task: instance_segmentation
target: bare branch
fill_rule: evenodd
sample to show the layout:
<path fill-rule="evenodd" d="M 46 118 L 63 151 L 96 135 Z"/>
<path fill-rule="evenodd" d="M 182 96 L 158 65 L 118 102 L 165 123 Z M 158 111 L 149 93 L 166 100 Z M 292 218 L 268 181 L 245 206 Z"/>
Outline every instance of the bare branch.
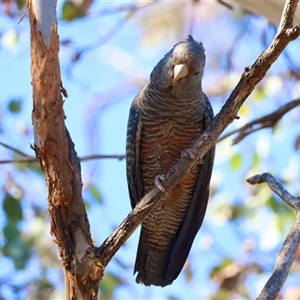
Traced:
<path fill-rule="evenodd" d="M 0 160 L 0 164 L 5 164 L 20 163 L 29 163 L 38 162 L 37 158 L 33 157 L 31 157 L 27 159 L 14 159 L 8 160 L 10 159 L 6 160 Z"/>
<path fill-rule="evenodd" d="M 30 158 L 34 158 L 33 157 L 27 154 L 20 150 L 13 147 L 12 146 L 2 142 L 0 142 L 0 146 L 1 145 L 6 148 L 11 150 L 20 155 L 23 156 Z"/>
<path fill-rule="evenodd" d="M 192 156 L 196 159 L 189 159 L 182 157 L 178 163 L 165 175 L 164 189 L 168 192 L 173 187 L 184 179 L 192 168 L 200 162 L 202 158 L 212 146 L 216 144 L 217 140 L 226 127 L 236 118 L 239 109 L 258 83 L 265 75 L 268 70 L 285 48 L 289 42 L 297 38 L 300 32 L 300 26 L 292 28 L 288 27 L 292 22 L 295 9 L 299 0 L 287 0 L 287 4 L 282 18 L 288 18 L 282 22 L 285 26 L 282 25 L 273 40 L 271 44 L 258 58 L 253 65 L 245 69 L 238 84 L 221 110 L 215 117 L 210 125 L 202 135 L 190 149 Z M 102 246 L 86 253 L 86 259 L 100 264 L 105 267 L 113 256 L 123 244 L 130 236 L 146 215 L 155 205 L 158 199 L 164 195 L 156 186 L 143 197 L 135 208 L 128 216 L 105 241 Z"/>
<path fill-rule="evenodd" d="M 78 158 L 81 160 L 79 161 L 85 161 L 97 159 L 116 159 L 121 160 L 125 159 L 126 155 L 124 154 L 107 155 L 101 155 L 95 154 L 97 155 L 91 155 Z"/>
<path fill-rule="evenodd" d="M 223 1 L 224 0 L 215 0 L 218 2 L 222 5 L 226 7 L 228 9 L 233 10 L 233 6 L 232 5 L 228 3 Z"/>
<path fill-rule="evenodd" d="M 124 154 L 118 154 L 106 155 L 97 154 L 93 155 L 85 156 L 79 158 L 79 159 L 81 162 L 86 161 L 98 159 L 116 159 L 121 160 L 125 159 L 126 155 Z M 16 159 L 0 160 L 0 164 L 20 163 L 27 163 L 38 162 L 38 159 L 35 157 L 25 155 L 29 158 L 25 159 Z M 15 149 L 13 150 L 17 152 L 19 150 Z M 10 149 L 13 149 L 11 146 Z M 1 141 L 0 143 L 1 145 Z"/>
<path fill-rule="evenodd" d="M 246 180 L 251 184 L 257 184 L 265 182 L 269 185 L 270 189 L 276 193 L 282 200 L 297 211 L 297 215 L 295 224 L 293 225 L 288 234 L 279 253 L 278 252 L 277 258 L 273 272 L 271 276 L 263 288 L 257 299 L 262 300 L 277 299 L 279 293 L 281 289 L 287 278 L 290 269 L 295 258 L 300 241 L 300 200 L 292 195 L 284 189 L 282 185 L 277 182 L 273 176 L 268 173 L 265 173 L 260 175 L 256 175 Z"/>
<path fill-rule="evenodd" d="M 296 107 L 300 105 L 300 99 L 296 99 L 280 107 L 280 108 L 273 112 L 260 118 L 254 120 L 246 124 L 240 128 L 234 130 L 226 134 L 219 138 L 218 142 L 219 142 L 234 134 L 238 133 L 238 136 L 233 140 L 232 144 L 236 144 L 246 137 L 247 136 L 254 132 L 264 128 L 270 128 L 274 127 L 277 122 L 282 118 L 284 114 Z M 258 126 L 254 128 L 255 124 L 256 125 Z"/>
<path fill-rule="evenodd" d="M 300 202 L 298 198 L 292 195 L 284 189 L 282 185 L 278 183 L 272 175 L 268 173 L 264 173 L 260 175 L 256 175 L 247 179 L 247 183 L 248 182 L 253 185 L 255 184 L 259 184 L 264 182 L 268 183 L 269 186 L 271 190 L 277 194 L 285 203 L 294 208 L 297 212 L 299 211 L 300 213 Z"/>

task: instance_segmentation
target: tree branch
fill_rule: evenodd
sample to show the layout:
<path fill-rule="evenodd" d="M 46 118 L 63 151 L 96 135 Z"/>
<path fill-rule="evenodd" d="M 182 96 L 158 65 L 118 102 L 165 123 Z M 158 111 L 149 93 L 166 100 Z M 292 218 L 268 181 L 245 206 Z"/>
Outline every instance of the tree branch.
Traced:
<path fill-rule="evenodd" d="M 190 170 L 201 161 L 202 158 L 212 146 L 216 144 L 217 140 L 226 127 L 236 118 L 239 109 L 258 83 L 262 80 L 268 70 L 285 48 L 289 42 L 295 39 L 299 36 L 300 30 L 300 26 L 291 27 L 295 10 L 299 0 L 287 0 L 282 19 L 284 19 L 278 31 L 271 44 L 258 58 L 252 66 L 246 68 L 239 82 L 224 105 L 221 110 L 214 118 L 211 124 L 191 148 L 191 156 L 195 159 L 189 159 L 182 157 L 178 163 L 165 175 L 164 189 L 168 192 L 173 187 L 185 178 Z M 95 261 L 105 267 L 113 256 L 121 246 L 130 236 L 146 215 L 155 205 L 158 199 L 165 195 L 155 186 L 143 197 L 135 208 L 128 216 L 104 242 L 100 247 L 92 249 L 86 253 L 86 260 Z"/>
<path fill-rule="evenodd" d="M 215 0 L 218 2 L 222 5 L 226 7 L 228 9 L 233 10 L 233 6 L 232 5 L 228 3 L 223 1 L 224 0 Z"/>
<path fill-rule="evenodd" d="M 34 158 L 33 157 L 27 154 L 22 151 L 11 146 L 5 143 L 1 142 L 0 141 L 0 145 L 1 145 L 6 148 L 11 150 L 20 155 L 23 156 L 30 158 Z"/>
<path fill-rule="evenodd" d="M 258 118 L 248 123 L 243 126 L 228 133 L 219 138 L 218 142 L 219 142 L 234 134 L 238 133 L 238 136 L 233 140 L 232 144 L 236 144 L 246 137 L 252 133 L 261 129 L 274 127 L 277 122 L 282 118 L 284 114 L 296 107 L 300 105 L 300 99 L 296 99 L 280 107 L 280 108 L 273 112 L 260 118 Z M 257 127 L 253 126 L 257 125 Z"/>
<path fill-rule="evenodd" d="M 79 159 L 81 162 L 86 161 L 98 159 L 115 159 L 122 160 L 127 156 L 124 154 L 116 154 L 108 155 L 94 154 L 96 155 L 91 155 L 87 156 L 79 157 Z M 0 164 L 19 163 L 27 163 L 38 162 L 38 160 L 37 158 L 32 156 L 28 156 L 27 154 L 23 154 L 21 155 L 25 155 L 29 158 L 25 159 L 16 159 L 0 160 Z M 10 149 L 13 149 L 11 146 Z M 17 152 L 17 153 L 21 154 L 18 152 Z"/>
<path fill-rule="evenodd" d="M 277 182 L 273 176 L 268 173 L 265 173 L 260 175 L 256 175 L 246 180 L 252 185 L 261 183 L 265 182 L 269 185 L 270 189 L 276 193 L 283 201 L 296 210 L 297 214 L 296 221 L 290 230 L 286 238 L 280 251 L 277 256 L 277 258 L 273 272 L 271 276 L 263 288 L 257 299 L 262 300 L 277 299 L 279 293 L 281 289 L 287 278 L 290 269 L 295 258 L 300 241 L 300 203 L 299 199 L 293 196 L 287 191 L 283 187 L 282 185 Z"/>
<path fill-rule="evenodd" d="M 57 0 L 45 1 L 27 0 L 31 37 L 30 41 L 31 63 L 31 70 L 33 93 L 33 103 L 32 120 L 34 132 L 34 144 L 33 148 L 45 174 L 48 190 L 48 208 L 51 220 L 51 233 L 55 238 L 58 247 L 60 259 L 65 270 L 66 299 L 97 299 L 99 279 L 95 280 L 93 274 L 102 271 L 96 264 L 92 265 L 80 263 L 87 250 L 93 245 L 89 224 L 82 197 L 82 185 L 80 163 L 75 148 L 65 124 L 65 116 L 63 108 L 62 85 L 58 53 L 59 49 L 59 39 L 57 30 L 56 11 Z"/>

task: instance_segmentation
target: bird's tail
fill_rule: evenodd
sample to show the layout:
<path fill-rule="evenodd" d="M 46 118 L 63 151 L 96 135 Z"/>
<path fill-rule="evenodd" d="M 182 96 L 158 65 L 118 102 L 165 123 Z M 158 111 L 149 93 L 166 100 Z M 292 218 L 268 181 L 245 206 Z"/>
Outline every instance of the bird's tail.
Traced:
<path fill-rule="evenodd" d="M 159 286 L 163 287 L 172 283 L 175 278 L 169 279 L 167 275 L 167 271 L 170 259 L 172 248 L 172 241 L 167 248 L 161 249 L 157 247 L 149 245 L 147 241 L 147 234 L 142 227 L 141 231 L 135 264 L 134 273 L 138 272 L 136 279 L 136 283 L 141 283 L 147 286 L 152 285 Z"/>

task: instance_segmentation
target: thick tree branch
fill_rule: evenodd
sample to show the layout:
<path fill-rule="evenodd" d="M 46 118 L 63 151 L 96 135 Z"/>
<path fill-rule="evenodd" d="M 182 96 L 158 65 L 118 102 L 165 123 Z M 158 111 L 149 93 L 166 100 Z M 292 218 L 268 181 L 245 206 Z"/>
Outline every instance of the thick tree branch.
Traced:
<path fill-rule="evenodd" d="M 238 143 L 247 136 L 254 132 L 255 132 L 261 129 L 274 127 L 277 122 L 282 118 L 284 114 L 296 107 L 300 105 L 300 99 L 296 99 L 280 107 L 280 108 L 273 112 L 260 118 L 258 118 L 248 123 L 243 126 L 228 133 L 219 138 L 218 142 L 219 142 L 234 134 L 238 133 L 237 137 L 233 140 L 232 144 L 236 144 Z"/>
<path fill-rule="evenodd" d="M 95 264 L 91 265 L 81 261 L 87 249 L 93 245 L 88 221 L 82 198 L 82 186 L 80 165 L 75 148 L 65 124 L 65 117 L 63 109 L 60 69 L 58 54 L 59 50 L 59 40 L 57 31 L 56 12 L 57 0 L 43 1 L 28 0 L 27 4 L 30 24 L 31 38 L 30 48 L 31 52 L 31 69 L 33 92 L 33 106 L 32 119 L 34 131 L 34 149 L 45 175 L 48 189 L 48 208 L 51 220 L 51 233 L 55 238 L 59 252 L 59 256 L 65 269 L 66 289 L 66 299 L 97 299 L 99 279 L 93 280 L 95 273 L 103 271 Z"/>
<path fill-rule="evenodd" d="M 256 175 L 246 180 L 251 184 L 257 184 L 265 182 L 269 185 L 270 189 L 276 193 L 283 201 L 296 210 L 297 214 L 296 221 L 290 230 L 277 257 L 273 273 L 265 285 L 257 299 L 262 300 L 277 299 L 279 293 L 281 289 L 287 278 L 290 269 L 295 258 L 300 241 L 300 200 L 292 195 L 284 189 L 282 185 L 277 182 L 273 176 L 267 173 L 265 173 L 260 175 Z"/>
<path fill-rule="evenodd" d="M 239 109 L 258 83 L 263 78 L 270 67 L 276 60 L 288 44 L 299 36 L 300 30 L 300 26 L 291 27 L 295 10 L 299 0 L 287 0 L 283 16 L 283 20 L 279 29 L 271 44 L 258 58 L 253 65 L 245 69 L 239 82 L 222 108 L 220 112 L 216 115 L 211 124 L 207 129 L 191 148 L 191 155 L 195 159 L 189 159 L 182 157 L 178 163 L 166 174 L 163 186 L 167 192 L 173 187 L 185 178 L 192 167 L 200 163 L 203 157 L 212 146 L 216 144 L 217 140 L 226 127 L 236 118 Z M 93 260 L 96 258 L 101 265 L 106 266 L 115 253 L 130 236 L 146 215 L 155 205 L 158 199 L 165 196 L 156 186 L 143 197 L 135 208 L 128 216 L 105 241 L 102 246 L 86 253 L 87 260 Z"/>

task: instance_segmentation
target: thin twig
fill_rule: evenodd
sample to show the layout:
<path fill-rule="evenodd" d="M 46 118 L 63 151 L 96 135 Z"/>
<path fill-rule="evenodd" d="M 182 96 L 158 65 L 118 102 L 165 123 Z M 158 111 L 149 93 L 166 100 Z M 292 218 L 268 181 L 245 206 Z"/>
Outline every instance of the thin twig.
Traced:
<path fill-rule="evenodd" d="M 222 5 L 226 7 L 227 9 L 232 10 L 233 10 L 233 6 L 232 5 L 228 3 L 223 1 L 224 0 L 217 0 L 217 2 L 218 2 Z"/>
<path fill-rule="evenodd" d="M 261 129 L 266 128 L 272 128 L 287 112 L 300 105 L 300 99 L 296 99 L 280 107 L 280 108 L 273 112 L 260 118 L 254 120 L 248 123 L 243 126 L 228 133 L 219 138 L 218 142 L 219 142 L 234 134 L 238 133 L 238 136 L 233 140 L 232 144 L 236 144 L 250 134 Z M 253 128 L 256 124 L 258 126 L 254 128 Z"/>
<path fill-rule="evenodd" d="M 286 238 L 280 251 L 277 256 L 277 258 L 273 272 L 271 276 L 263 288 L 261 292 L 257 298 L 257 300 L 262 300 L 277 299 L 279 293 L 288 276 L 291 267 L 294 261 L 300 242 L 300 200 L 292 195 L 286 190 L 285 190 L 281 184 L 277 182 L 273 176 L 268 173 L 265 173 L 260 175 L 256 175 L 246 180 L 251 184 L 257 184 L 265 182 L 269 185 L 270 189 L 276 193 L 282 200 L 297 211 L 297 215 L 295 223 L 290 230 Z"/>
<path fill-rule="evenodd" d="M 0 164 L 6 164 L 21 163 L 29 163 L 38 162 L 37 158 L 33 157 L 26 159 L 18 159 L 4 160 L 0 160 Z"/>
<path fill-rule="evenodd" d="M 33 157 L 27 154 L 20 150 L 13 147 L 12 146 L 2 142 L 0 142 L 0 146 L 1 145 L 6 148 L 9 149 L 22 156 L 30 158 L 34 158 Z"/>
<path fill-rule="evenodd" d="M 81 160 L 79 161 L 85 161 L 97 159 L 116 159 L 121 160 L 125 159 L 126 155 L 124 154 L 108 155 L 101 155 L 95 154 L 97 155 L 91 155 L 78 158 Z"/>
<path fill-rule="evenodd" d="M 121 160 L 125 159 L 126 155 L 124 154 L 107 155 L 103 155 L 97 154 L 96 155 L 92 155 L 81 157 L 78 159 L 82 162 L 97 159 L 116 159 Z M 26 159 L 16 159 L 0 160 L 0 164 L 20 163 L 27 163 L 38 162 L 38 160 L 36 157 L 28 156 L 28 158 Z"/>

